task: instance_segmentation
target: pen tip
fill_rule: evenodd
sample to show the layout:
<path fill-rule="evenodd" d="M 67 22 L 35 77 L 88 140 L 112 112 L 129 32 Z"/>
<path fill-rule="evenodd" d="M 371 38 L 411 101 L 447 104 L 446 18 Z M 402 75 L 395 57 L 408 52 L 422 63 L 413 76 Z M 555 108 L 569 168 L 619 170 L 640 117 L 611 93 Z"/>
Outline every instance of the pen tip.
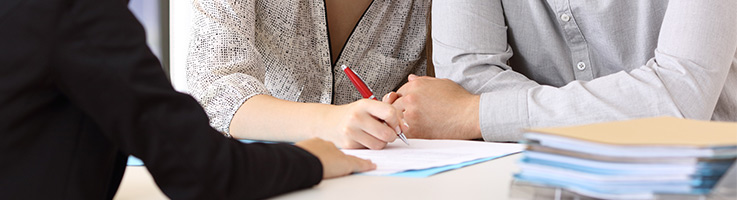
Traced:
<path fill-rule="evenodd" d="M 347 67 L 346 65 L 341 65 L 341 70 L 345 70 Z"/>
<path fill-rule="evenodd" d="M 407 138 L 406 137 L 403 133 L 400 133 L 399 136 L 402 141 L 409 146 L 410 145 Z"/>

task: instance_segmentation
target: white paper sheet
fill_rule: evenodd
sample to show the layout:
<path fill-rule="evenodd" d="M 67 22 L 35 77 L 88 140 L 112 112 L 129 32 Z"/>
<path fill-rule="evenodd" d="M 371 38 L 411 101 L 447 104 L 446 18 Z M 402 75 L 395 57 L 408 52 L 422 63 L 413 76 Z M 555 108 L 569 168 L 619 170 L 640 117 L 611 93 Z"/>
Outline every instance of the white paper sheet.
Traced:
<path fill-rule="evenodd" d="M 369 159 L 377 165 L 377 169 L 364 173 L 370 175 L 386 175 L 411 170 L 418 170 L 436 167 L 451 165 L 484 158 L 498 157 L 522 151 L 525 145 L 508 143 L 496 143 L 476 141 L 456 140 L 435 140 L 409 139 L 410 147 L 399 140 L 389 144 L 386 148 L 381 150 L 356 149 L 342 149 L 346 154 L 353 155 L 365 159 Z"/>

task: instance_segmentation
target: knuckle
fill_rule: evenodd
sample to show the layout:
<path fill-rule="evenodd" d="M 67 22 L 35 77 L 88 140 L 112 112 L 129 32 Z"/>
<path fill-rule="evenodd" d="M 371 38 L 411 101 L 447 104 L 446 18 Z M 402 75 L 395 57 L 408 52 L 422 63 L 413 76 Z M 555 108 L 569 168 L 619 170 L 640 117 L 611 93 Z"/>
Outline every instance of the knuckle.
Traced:
<path fill-rule="evenodd" d="M 350 127 L 345 126 L 345 127 L 340 128 L 338 133 L 338 137 L 342 139 L 339 140 L 348 140 L 348 138 L 351 138 L 351 133 L 352 131 Z M 343 141 L 343 143 L 345 142 L 347 141 Z"/>
<path fill-rule="evenodd" d="M 344 136 L 350 135 L 348 134 L 351 132 L 351 128 L 347 126 L 343 126 L 340 130 L 340 134 Z"/>
<path fill-rule="evenodd" d="M 393 116 L 394 114 L 398 113 L 398 109 L 391 105 L 387 105 L 386 108 L 387 106 L 386 112 L 388 112 L 388 114 Z"/>
<path fill-rule="evenodd" d="M 356 100 L 356 104 L 360 107 L 364 107 L 369 106 L 369 105 L 371 102 L 371 100 L 367 99 L 361 99 L 357 101 Z"/>
<path fill-rule="evenodd" d="M 404 101 L 409 104 L 416 104 L 418 99 L 417 95 L 411 94 L 409 94 L 404 97 Z"/>
<path fill-rule="evenodd" d="M 346 117 L 346 121 L 347 119 L 348 124 L 353 124 L 355 122 L 359 121 L 360 117 L 360 114 L 357 112 L 350 112 Z M 349 126 L 345 126 L 344 128 L 349 128 Z"/>

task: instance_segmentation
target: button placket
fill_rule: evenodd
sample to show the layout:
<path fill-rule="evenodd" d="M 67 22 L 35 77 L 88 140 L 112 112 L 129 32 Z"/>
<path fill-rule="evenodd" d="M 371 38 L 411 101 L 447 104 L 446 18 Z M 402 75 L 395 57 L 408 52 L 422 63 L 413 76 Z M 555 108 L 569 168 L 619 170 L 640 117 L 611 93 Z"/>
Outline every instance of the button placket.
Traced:
<path fill-rule="evenodd" d="M 576 66 L 577 69 L 581 71 L 585 70 L 586 68 L 586 64 L 583 62 L 578 62 Z"/>
<path fill-rule="evenodd" d="M 554 2 L 558 20 L 556 20 L 561 27 L 562 32 L 571 53 L 571 61 L 575 61 L 571 65 L 574 75 L 574 80 L 593 80 L 593 72 L 590 68 L 590 62 L 588 46 L 587 42 L 579 27 L 576 19 L 572 12 L 571 3 L 569 0 L 558 0 Z"/>
<path fill-rule="evenodd" d="M 560 17 L 561 20 L 565 22 L 566 22 L 570 21 L 570 17 L 571 19 L 570 15 L 566 14 L 562 14 Z"/>

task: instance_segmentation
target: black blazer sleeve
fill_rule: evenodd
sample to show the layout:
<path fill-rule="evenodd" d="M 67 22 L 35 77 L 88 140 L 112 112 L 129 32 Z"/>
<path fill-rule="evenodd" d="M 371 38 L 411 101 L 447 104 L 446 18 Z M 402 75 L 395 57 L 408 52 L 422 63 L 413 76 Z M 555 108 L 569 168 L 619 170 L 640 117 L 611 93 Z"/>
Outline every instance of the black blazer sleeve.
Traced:
<path fill-rule="evenodd" d="M 322 177 L 322 167 L 318 159 L 300 148 L 286 144 L 243 144 L 235 140 L 224 137 L 209 126 L 207 116 L 197 102 L 189 96 L 174 91 L 167 79 L 157 60 L 146 46 L 143 28 L 127 8 L 127 1 L 115 0 L 67 0 L 60 4 L 61 13 L 53 33 L 55 37 L 51 56 L 53 81 L 66 96 L 98 125 L 105 136 L 123 151 L 141 158 L 164 193 L 174 199 L 203 199 L 262 198 L 318 184 Z"/>

